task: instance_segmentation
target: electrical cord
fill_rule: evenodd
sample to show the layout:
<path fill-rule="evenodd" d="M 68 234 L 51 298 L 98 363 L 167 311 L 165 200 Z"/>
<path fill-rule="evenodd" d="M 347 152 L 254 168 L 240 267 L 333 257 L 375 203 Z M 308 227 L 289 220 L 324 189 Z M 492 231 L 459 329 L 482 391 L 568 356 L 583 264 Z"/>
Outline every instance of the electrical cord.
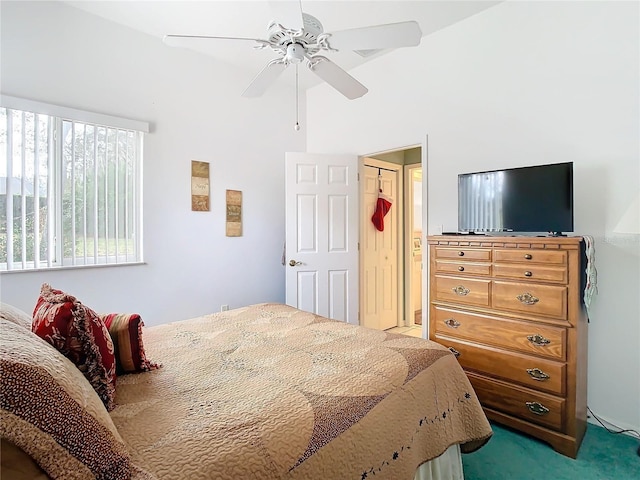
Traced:
<path fill-rule="evenodd" d="M 609 433 L 614 434 L 632 433 L 634 437 L 640 439 L 640 433 L 633 429 L 623 429 L 609 422 L 607 422 L 601 419 L 587 406 L 587 410 L 592 417 L 595 418 L 598 423 Z M 618 430 L 613 430 L 604 424 L 606 423 Z M 640 456 L 640 446 L 638 446 L 637 454 Z"/>
<path fill-rule="evenodd" d="M 588 412 L 598 421 L 598 423 L 610 433 L 612 434 L 633 433 L 636 438 L 640 439 L 640 434 L 638 431 L 631 429 L 621 429 L 617 426 L 609 422 L 607 422 L 601 419 L 588 407 L 587 408 Z M 605 422 L 609 425 L 619 430 L 615 431 L 610 428 L 605 424 Z"/>

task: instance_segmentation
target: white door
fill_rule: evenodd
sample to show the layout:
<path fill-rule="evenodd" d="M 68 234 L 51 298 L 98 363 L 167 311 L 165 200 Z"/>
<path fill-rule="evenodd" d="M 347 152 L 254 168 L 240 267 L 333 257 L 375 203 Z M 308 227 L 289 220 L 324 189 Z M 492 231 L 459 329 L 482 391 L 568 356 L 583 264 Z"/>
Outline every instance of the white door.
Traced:
<path fill-rule="evenodd" d="M 329 155 L 298 153 L 285 153 L 285 198 L 286 252 L 285 259 L 286 303 L 299 309 L 354 324 L 358 324 L 358 158 L 352 155 Z"/>
<path fill-rule="evenodd" d="M 398 326 L 399 316 L 399 289 L 400 279 L 398 266 L 399 262 L 398 224 L 401 217 L 398 213 L 402 203 L 398 193 L 398 171 L 374 166 L 364 165 L 362 171 L 361 186 L 363 191 L 361 208 L 363 212 L 361 235 L 362 282 L 361 291 L 362 298 L 361 311 L 362 325 L 368 327 L 382 330 Z M 379 189 L 386 197 L 391 197 L 393 201 L 390 209 L 383 219 L 383 230 L 379 231 L 372 222 L 371 218 L 376 208 Z M 394 166 L 377 162 L 388 167 Z"/>

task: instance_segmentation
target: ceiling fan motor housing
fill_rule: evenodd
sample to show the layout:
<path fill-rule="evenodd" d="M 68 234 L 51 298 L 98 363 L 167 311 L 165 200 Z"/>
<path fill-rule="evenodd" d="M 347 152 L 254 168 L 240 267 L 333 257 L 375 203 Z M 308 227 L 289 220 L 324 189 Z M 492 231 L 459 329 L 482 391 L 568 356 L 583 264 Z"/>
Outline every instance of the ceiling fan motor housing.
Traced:
<path fill-rule="evenodd" d="M 271 22 L 268 27 L 269 42 L 275 45 L 284 47 L 294 44 L 300 44 L 306 52 L 311 55 L 317 52 L 319 48 L 308 48 L 309 45 L 315 45 L 319 35 L 323 34 L 323 27 L 320 21 L 316 18 L 306 13 L 302 13 L 304 26 L 300 32 L 289 30 L 275 21 Z M 294 56 L 290 63 L 299 63 L 302 59 L 296 61 Z M 287 58 L 290 55 L 288 47 L 287 49 Z"/>

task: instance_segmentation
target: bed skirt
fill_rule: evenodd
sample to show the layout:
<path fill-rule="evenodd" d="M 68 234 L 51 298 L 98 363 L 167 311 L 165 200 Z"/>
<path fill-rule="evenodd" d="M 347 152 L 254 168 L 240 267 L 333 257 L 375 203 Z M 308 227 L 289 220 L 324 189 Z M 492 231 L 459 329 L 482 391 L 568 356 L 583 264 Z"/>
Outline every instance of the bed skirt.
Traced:
<path fill-rule="evenodd" d="M 450 447 L 440 456 L 430 461 L 425 463 L 418 468 L 414 480 L 464 480 L 462 461 L 460 448 L 457 444 Z"/>

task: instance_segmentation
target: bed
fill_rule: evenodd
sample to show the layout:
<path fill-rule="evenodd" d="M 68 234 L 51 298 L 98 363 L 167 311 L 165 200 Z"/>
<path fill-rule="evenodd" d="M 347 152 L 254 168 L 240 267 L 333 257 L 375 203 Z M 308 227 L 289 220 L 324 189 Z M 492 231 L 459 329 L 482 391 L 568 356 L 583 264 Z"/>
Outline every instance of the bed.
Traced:
<path fill-rule="evenodd" d="M 113 451 L 126 457 L 132 479 L 400 479 L 427 478 L 444 470 L 449 478 L 461 477 L 460 452 L 472 452 L 488 442 L 492 431 L 473 390 L 454 355 L 439 344 L 425 340 L 346 324 L 280 304 L 260 304 L 143 329 L 145 356 L 163 364 L 160 369 L 117 376 L 115 407 L 106 417 L 99 411 L 108 431 L 125 448 Z M 16 447 L 16 434 L 3 428 L 3 447 Z M 6 327 L 3 323 L 3 361 L 8 353 L 4 350 Z"/>

